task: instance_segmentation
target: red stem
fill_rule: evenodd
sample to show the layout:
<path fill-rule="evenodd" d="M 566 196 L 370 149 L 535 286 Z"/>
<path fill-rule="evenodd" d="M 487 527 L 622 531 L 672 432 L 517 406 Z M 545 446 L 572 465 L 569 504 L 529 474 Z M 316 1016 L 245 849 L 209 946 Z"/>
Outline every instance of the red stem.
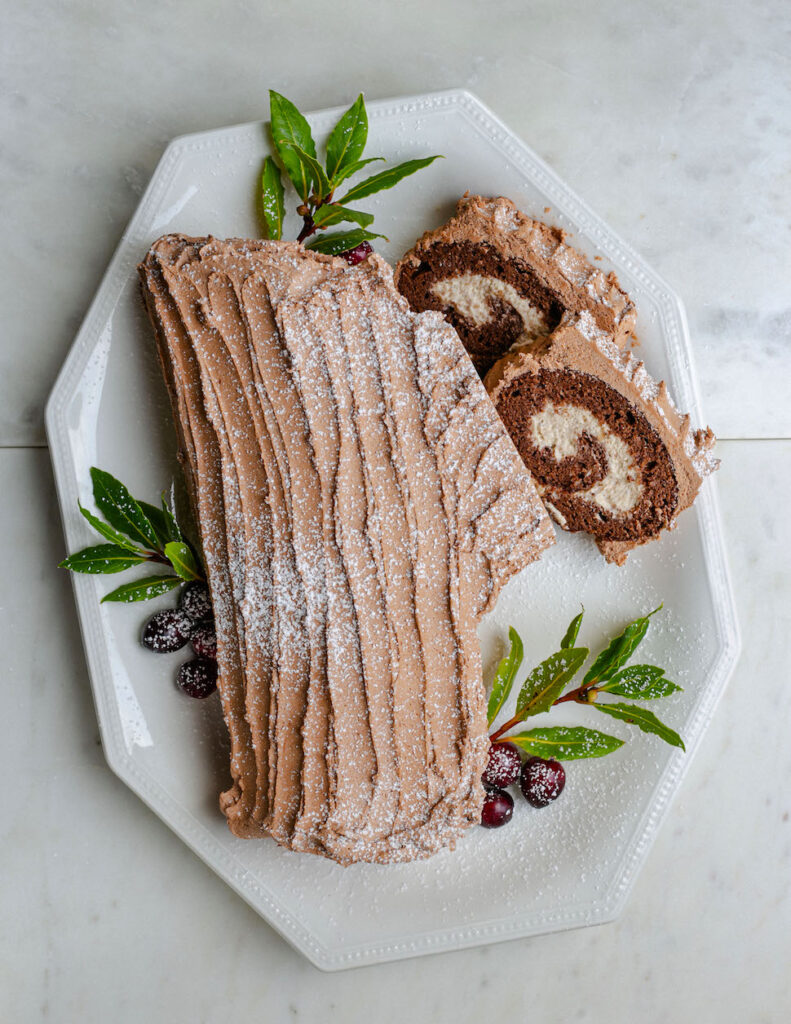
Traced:
<path fill-rule="evenodd" d="M 297 242 L 302 242 L 320 229 L 315 226 L 312 214 L 321 207 L 332 202 L 333 194 L 331 191 L 327 196 L 316 201 L 314 195 L 306 202 L 310 203 L 315 202 L 315 206 L 312 211 L 303 215 L 303 226 L 297 238 Z"/>
<path fill-rule="evenodd" d="M 579 690 L 572 691 L 557 700 L 553 704 L 553 706 L 559 704 L 569 701 L 575 701 L 581 703 L 587 703 L 587 700 L 580 700 L 582 688 L 577 689 Z"/>
<path fill-rule="evenodd" d="M 571 691 L 564 696 L 559 698 L 553 702 L 553 706 L 570 701 L 574 701 L 580 703 L 589 703 L 585 695 L 592 687 L 590 683 L 587 686 L 583 685 Z M 502 736 L 524 720 L 517 714 L 489 736 L 491 743 L 497 742 Z"/>
<path fill-rule="evenodd" d="M 520 722 L 521 720 L 519 716 L 515 716 L 507 722 L 496 731 L 490 735 L 490 742 L 493 743 L 497 741 L 504 733 L 508 731 Z"/>
<path fill-rule="evenodd" d="M 297 242 L 302 242 L 311 235 L 317 231 L 312 217 L 310 214 L 305 214 L 303 220 L 303 226 L 297 238 Z"/>

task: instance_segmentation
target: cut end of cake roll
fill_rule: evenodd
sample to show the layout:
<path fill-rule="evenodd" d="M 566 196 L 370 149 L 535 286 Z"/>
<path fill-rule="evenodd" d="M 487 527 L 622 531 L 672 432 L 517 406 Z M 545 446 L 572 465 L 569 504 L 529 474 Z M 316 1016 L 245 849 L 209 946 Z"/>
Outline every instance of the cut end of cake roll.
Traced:
<path fill-rule="evenodd" d="M 498 412 L 538 486 L 548 510 L 561 527 L 570 532 L 583 531 L 593 536 L 607 561 L 623 564 L 630 550 L 659 536 L 663 530 L 673 527 L 680 512 L 692 504 L 704 478 L 719 465 L 712 453 L 715 438 L 710 430 L 693 431 L 688 416 L 678 413 L 664 386 L 649 376 L 641 362 L 622 350 L 587 311 L 567 317 L 553 335 L 516 347 L 492 368 L 484 381 Z"/>
<path fill-rule="evenodd" d="M 426 233 L 400 261 L 396 270 L 396 285 L 415 311 L 434 310 L 442 312 L 457 330 L 476 368 L 482 376 L 513 346 L 550 334 L 568 313 L 588 311 L 600 329 L 608 331 L 618 345 L 625 345 L 635 325 L 635 308 L 613 274 L 606 275 L 565 242 L 563 231 L 527 217 L 508 199 L 465 195 L 458 203 L 456 215 L 441 228 Z"/>

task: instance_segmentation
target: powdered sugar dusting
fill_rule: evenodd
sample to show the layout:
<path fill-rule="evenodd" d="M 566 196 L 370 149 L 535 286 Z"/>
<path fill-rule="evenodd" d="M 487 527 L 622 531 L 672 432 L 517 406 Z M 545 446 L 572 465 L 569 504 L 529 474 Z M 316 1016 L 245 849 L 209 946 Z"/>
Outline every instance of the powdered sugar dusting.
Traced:
<path fill-rule="evenodd" d="M 233 784 L 221 800 L 231 828 L 239 836 L 270 834 L 281 843 L 346 862 L 412 860 L 452 844 L 465 828 L 479 820 L 487 739 L 476 624 L 505 581 L 553 540 L 545 511 L 455 332 L 436 315 L 414 316 L 393 287 L 390 269 L 375 257 L 356 269 L 288 243 L 223 242 L 168 237 L 156 244 L 141 271 L 182 439 L 191 494 L 196 505 L 217 621 L 223 707 L 231 736 Z"/>

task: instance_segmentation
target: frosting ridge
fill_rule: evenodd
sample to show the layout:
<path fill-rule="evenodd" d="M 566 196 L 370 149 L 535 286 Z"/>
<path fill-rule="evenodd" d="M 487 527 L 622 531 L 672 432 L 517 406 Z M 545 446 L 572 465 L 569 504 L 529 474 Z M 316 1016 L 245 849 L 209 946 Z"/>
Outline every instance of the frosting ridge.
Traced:
<path fill-rule="evenodd" d="M 377 256 L 354 268 L 291 243 L 163 237 L 154 245 L 139 270 L 180 437 L 180 454 L 199 526 L 217 625 L 221 699 L 231 738 L 231 784 L 220 800 L 232 832 L 245 838 L 269 834 L 282 844 L 345 862 L 410 860 L 452 844 L 465 828 L 479 820 L 483 793 L 480 779 L 488 749 L 477 624 L 506 580 L 553 542 L 552 529 L 532 481 L 452 328 L 437 313 L 414 314 L 393 286 L 391 269 Z"/>

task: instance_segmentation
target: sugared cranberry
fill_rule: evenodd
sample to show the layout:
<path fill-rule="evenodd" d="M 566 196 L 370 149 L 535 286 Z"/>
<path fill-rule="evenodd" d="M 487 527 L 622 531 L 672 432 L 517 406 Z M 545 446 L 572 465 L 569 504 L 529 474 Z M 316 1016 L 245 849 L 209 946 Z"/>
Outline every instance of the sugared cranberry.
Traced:
<path fill-rule="evenodd" d="M 201 699 L 208 697 L 216 690 L 217 674 L 217 663 L 204 658 L 195 658 L 181 665 L 177 675 L 177 684 L 184 693 L 191 697 Z"/>
<path fill-rule="evenodd" d="M 535 756 L 530 758 L 522 765 L 520 783 L 522 792 L 527 801 L 533 806 L 538 808 L 546 806 L 557 798 L 563 790 L 566 781 L 565 770 L 559 762 L 553 759 L 547 760 Z"/>
<path fill-rule="evenodd" d="M 195 622 L 211 618 L 213 613 L 208 587 L 203 582 L 189 582 L 184 589 L 180 603 L 181 610 Z"/>
<path fill-rule="evenodd" d="M 348 263 L 353 266 L 358 264 L 365 260 L 373 251 L 372 247 L 367 241 L 363 241 L 357 246 L 340 254 L 341 257 Z"/>
<path fill-rule="evenodd" d="M 506 792 L 499 789 L 489 789 L 486 794 L 482 809 L 481 824 L 488 828 L 497 828 L 508 823 L 511 819 L 513 812 L 513 798 Z"/>
<path fill-rule="evenodd" d="M 482 777 L 485 786 L 492 788 L 504 788 L 516 782 L 519 777 L 521 765 L 521 759 L 519 751 L 515 744 L 505 741 L 490 744 L 488 763 Z"/>
<path fill-rule="evenodd" d="M 216 633 L 213 621 L 206 620 L 195 627 L 192 633 L 191 640 L 191 645 L 196 654 L 202 658 L 207 658 L 213 661 L 217 660 L 217 646 Z"/>
<path fill-rule="evenodd" d="M 183 611 L 176 609 L 171 609 L 156 613 L 148 620 L 144 627 L 141 640 L 144 646 L 157 653 L 172 653 L 183 647 L 189 640 L 193 625 L 192 621 Z"/>

